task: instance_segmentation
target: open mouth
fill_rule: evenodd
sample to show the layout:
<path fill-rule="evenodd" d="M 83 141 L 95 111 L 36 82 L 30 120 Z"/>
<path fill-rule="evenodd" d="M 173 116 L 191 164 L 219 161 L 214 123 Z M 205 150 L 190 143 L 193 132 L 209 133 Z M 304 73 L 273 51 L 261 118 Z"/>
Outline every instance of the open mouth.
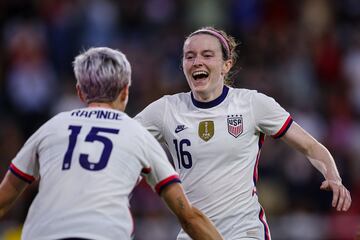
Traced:
<path fill-rule="evenodd" d="M 210 74 L 205 71 L 195 71 L 197 72 L 193 72 L 192 75 L 193 79 L 198 80 L 204 79 L 208 77 L 209 75 Z"/>

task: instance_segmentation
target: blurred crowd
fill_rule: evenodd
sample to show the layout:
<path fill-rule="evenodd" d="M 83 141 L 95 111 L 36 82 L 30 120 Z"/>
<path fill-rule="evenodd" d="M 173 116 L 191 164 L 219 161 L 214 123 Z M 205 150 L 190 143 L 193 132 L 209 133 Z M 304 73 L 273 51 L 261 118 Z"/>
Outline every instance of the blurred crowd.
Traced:
<path fill-rule="evenodd" d="M 290 112 L 294 119 L 329 149 L 334 157 L 345 185 L 352 192 L 353 204 L 348 213 L 338 213 L 331 208 L 331 194 L 319 190 L 322 177 L 302 155 L 298 154 L 279 140 L 266 139 L 260 160 L 258 190 L 261 202 L 265 209 L 272 234 L 274 239 L 355 239 L 356 232 L 360 231 L 360 1 L 354 0 L 162 0 L 2 0 L 0 6 L 0 174 L 3 178 L 12 159 L 28 137 L 43 123 L 58 112 L 83 106 L 77 98 L 75 91 L 75 80 L 72 70 L 72 61 L 79 52 L 92 46 L 106 46 L 119 49 L 125 53 L 132 65 L 133 77 L 127 114 L 133 116 L 151 102 L 166 94 L 189 90 L 181 69 L 182 45 L 186 35 L 202 26 L 213 26 L 223 29 L 237 39 L 239 58 L 233 78 L 235 87 L 255 89 L 273 97 Z M 161 240 L 175 239 L 179 227 L 160 199 L 142 182 L 134 191 L 130 206 L 134 215 L 136 240 L 154 239 Z M 13 209 L 0 221 L 0 239 L 16 239 L 30 203 L 36 193 L 37 185 L 33 184 L 17 202 Z"/>

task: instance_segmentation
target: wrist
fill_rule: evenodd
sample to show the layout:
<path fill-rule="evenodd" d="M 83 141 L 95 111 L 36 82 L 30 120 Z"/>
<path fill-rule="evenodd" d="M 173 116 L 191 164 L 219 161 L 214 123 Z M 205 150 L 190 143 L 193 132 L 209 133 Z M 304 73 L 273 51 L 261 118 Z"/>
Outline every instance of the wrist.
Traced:
<path fill-rule="evenodd" d="M 330 177 L 325 177 L 325 181 L 326 180 L 330 182 L 340 183 L 341 185 L 342 181 L 341 177 L 337 176 L 334 177 L 334 176 Z"/>

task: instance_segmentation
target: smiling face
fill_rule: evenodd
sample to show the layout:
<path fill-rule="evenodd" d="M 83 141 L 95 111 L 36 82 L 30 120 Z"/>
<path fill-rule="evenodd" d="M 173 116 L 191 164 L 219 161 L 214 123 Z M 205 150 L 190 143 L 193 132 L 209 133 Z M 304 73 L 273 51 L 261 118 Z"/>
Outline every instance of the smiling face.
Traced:
<path fill-rule="evenodd" d="M 200 33 L 190 37 L 185 41 L 183 49 L 183 70 L 188 83 L 196 100 L 208 102 L 216 98 L 221 95 L 224 83 L 224 78 L 231 68 L 232 64 L 232 60 L 228 60 L 224 61 L 220 42 L 216 37 L 209 34 Z"/>

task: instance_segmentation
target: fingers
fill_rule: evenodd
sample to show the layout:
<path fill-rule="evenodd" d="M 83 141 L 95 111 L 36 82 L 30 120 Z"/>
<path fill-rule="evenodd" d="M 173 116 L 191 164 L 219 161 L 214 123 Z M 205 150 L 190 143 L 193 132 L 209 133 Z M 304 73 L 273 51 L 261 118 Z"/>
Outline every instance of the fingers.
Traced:
<path fill-rule="evenodd" d="M 332 207 L 336 208 L 337 211 L 347 211 L 350 207 L 352 202 L 350 193 L 341 182 L 339 182 L 324 180 L 326 181 L 323 181 L 320 187 L 320 189 L 325 190 L 329 190 L 333 192 L 332 205 Z"/>
<path fill-rule="evenodd" d="M 336 207 L 337 211 L 341 211 L 346 197 L 345 189 L 344 188 L 340 186 L 339 190 L 338 193 L 339 191 L 338 198 L 338 202 Z"/>
<path fill-rule="evenodd" d="M 333 194 L 332 206 L 335 207 L 336 207 L 337 211 L 346 211 L 350 208 L 351 204 L 351 198 L 350 193 L 341 183 L 340 187 L 339 185 L 335 186 L 332 186 Z"/>
<path fill-rule="evenodd" d="M 346 192 L 346 197 L 343 207 L 343 209 L 341 210 L 346 211 L 350 208 L 352 200 L 351 197 L 350 192 L 346 189 L 345 188 Z"/>
<path fill-rule="evenodd" d="M 332 207 L 336 207 L 337 204 L 339 199 L 340 190 L 338 186 L 331 186 L 333 192 Z"/>

